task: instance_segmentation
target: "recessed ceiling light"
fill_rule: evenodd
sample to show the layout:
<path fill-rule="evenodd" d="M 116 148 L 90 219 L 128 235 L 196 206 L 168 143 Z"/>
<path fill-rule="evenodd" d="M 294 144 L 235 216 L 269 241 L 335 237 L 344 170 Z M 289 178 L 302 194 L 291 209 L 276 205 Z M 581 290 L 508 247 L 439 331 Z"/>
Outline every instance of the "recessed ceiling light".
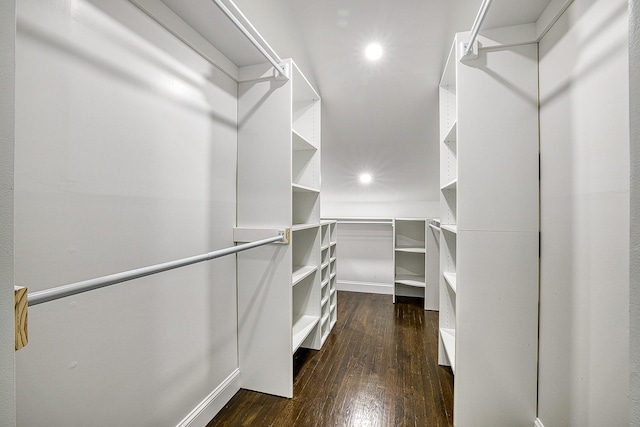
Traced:
<path fill-rule="evenodd" d="M 371 183 L 372 181 L 372 176 L 368 173 L 362 173 L 359 178 L 360 182 L 365 185 Z"/>
<path fill-rule="evenodd" d="M 377 60 L 381 58 L 383 52 L 382 49 L 381 45 L 377 43 L 371 43 L 366 47 L 365 52 L 366 57 L 370 60 Z"/>

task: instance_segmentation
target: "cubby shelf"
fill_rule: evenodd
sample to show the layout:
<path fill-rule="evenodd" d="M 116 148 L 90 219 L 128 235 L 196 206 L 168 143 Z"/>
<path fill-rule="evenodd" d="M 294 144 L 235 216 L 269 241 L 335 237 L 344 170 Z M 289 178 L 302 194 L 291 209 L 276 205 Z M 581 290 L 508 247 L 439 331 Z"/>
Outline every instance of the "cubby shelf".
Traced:
<path fill-rule="evenodd" d="M 447 225 L 441 224 L 441 229 L 448 232 L 453 233 L 457 233 L 457 225 Z"/>
<path fill-rule="evenodd" d="M 443 142 L 448 143 L 455 142 L 457 138 L 457 121 L 454 121 L 447 132 L 443 140 Z"/>
<path fill-rule="evenodd" d="M 318 224 L 312 223 L 307 223 L 305 224 L 297 224 L 292 226 L 291 229 L 292 232 L 300 231 L 318 227 Z"/>
<path fill-rule="evenodd" d="M 321 191 L 318 189 L 294 183 L 292 183 L 292 189 L 294 192 L 303 193 L 318 193 Z"/>
<path fill-rule="evenodd" d="M 425 276 L 401 275 L 397 275 L 395 279 L 395 283 L 414 287 L 418 287 L 422 288 L 426 287 Z"/>
<path fill-rule="evenodd" d="M 319 316 L 305 315 L 301 315 L 294 320 L 293 327 L 293 341 L 292 352 L 296 353 L 295 352 L 301 345 L 303 341 L 307 338 L 318 323 L 320 318 Z"/>
<path fill-rule="evenodd" d="M 457 182 L 458 182 L 457 178 L 450 181 L 441 188 L 441 190 L 452 190 L 457 189 Z"/>
<path fill-rule="evenodd" d="M 395 250 L 397 252 L 420 253 L 426 253 L 426 249 L 423 247 L 396 247 Z"/>
<path fill-rule="evenodd" d="M 444 345 L 444 348 L 452 370 L 455 375 L 455 329 L 440 328 L 440 334 L 441 338 Z"/>
<path fill-rule="evenodd" d="M 450 273 L 444 272 L 443 275 L 446 282 L 453 292 L 456 293 L 456 274 L 454 273 Z"/>
<path fill-rule="evenodd" d="M 328 278 L 327 280 L 323 281 L 321 285 L 322 288 L 326 287 L 329 283 L 329 282 Z"/>
<path fill-rule="evenodd" d="M 329 300 L 329 299 L 328 295 L 327 297 L 323 298 L 321 302 L 321 305 L 324 306 L 326 305 Z"/>
<path fill-rule="evenodd" d="M 293 266 L 292 283 L 293 287 L 294 286 L 299 283 L 307 277 L 317 271 L 317 266 L 310 266 L 304 265 L 302 266 Z"/>
<path fill-rule="evenodd" d="M 293 151 L 299 151 L 318 150 L 314 145 L 301 135 L 295 130 L 292 130 L 292 147 Z"/>

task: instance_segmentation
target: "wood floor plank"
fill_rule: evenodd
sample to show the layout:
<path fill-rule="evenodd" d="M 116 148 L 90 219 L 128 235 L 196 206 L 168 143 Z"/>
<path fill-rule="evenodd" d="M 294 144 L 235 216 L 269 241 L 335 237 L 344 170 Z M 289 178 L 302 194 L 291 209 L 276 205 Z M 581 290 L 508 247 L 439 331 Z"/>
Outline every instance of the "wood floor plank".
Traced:
<path fill-rule="evenodd" d="M 453 405 L 453 377 L 449 368 L 437 366 L 438 312 L 423 311 L 422 300 L 400 297 L 394 305 L 390 296 L 338 291 L 338 322 L 320 351 L 301 349 L 295 354 L 294 369 L 294 399 L 286 399 L 241 389 L 208 425 L 208 427 L 227 426 L 277 426 L 286 427 L 369 426 L 373 427 L 418 426 L 452 427 Z"/>

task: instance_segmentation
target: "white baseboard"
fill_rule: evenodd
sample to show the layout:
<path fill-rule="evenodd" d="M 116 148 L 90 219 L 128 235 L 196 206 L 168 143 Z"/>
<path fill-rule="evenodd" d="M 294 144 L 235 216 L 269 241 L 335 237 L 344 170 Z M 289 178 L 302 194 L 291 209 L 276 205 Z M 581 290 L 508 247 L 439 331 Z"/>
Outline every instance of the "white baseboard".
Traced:
<path fill-rule="evenodd" d="M 240 389 L 240 369 L 236 369 L 220 384 L 201 402 L 180 422 L 175 427 L 205 427 L 226 404 Z"/>
<path fill-rule="evenodd" d="M 367 293 L 393 295 L 393 285 L 385 283 L 378 283 L 358 282 L 354 281 L 338 280 L 337 283 L 337 289 L 344 291 Z"/>
<path fill-rule="evenodd" d="M 539 418 L 535 418 L 537 419 L 534 422 L 534 427 L 544 427 L 544 426 L 540 419 Z"/>

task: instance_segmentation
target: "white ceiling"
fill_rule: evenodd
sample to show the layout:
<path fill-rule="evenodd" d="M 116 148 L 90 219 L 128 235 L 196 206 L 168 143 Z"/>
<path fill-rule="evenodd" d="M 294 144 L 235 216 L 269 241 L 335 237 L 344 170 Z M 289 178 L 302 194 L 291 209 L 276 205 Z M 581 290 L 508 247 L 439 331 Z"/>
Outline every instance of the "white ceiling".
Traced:
<path fill-rule="evenodd" d="M 293 13 L 323 100 L 323 202 L 400 202 L 410 200 L 439 200 L 438 122 L 437 86 L 454 33 L 471 29 L 482 0 L 288 0 Z M 494 0 L 483 29 L 535 22 L 551 0 Z M 367 62 L 363 54 L 364 47 L 371 41 L 377 41 L 384 46 L 384 57 L 376 63 Z M 368 170 L 374 177 L 374 183 L 367 188 L 357 183 L 357 174 Z"/>

